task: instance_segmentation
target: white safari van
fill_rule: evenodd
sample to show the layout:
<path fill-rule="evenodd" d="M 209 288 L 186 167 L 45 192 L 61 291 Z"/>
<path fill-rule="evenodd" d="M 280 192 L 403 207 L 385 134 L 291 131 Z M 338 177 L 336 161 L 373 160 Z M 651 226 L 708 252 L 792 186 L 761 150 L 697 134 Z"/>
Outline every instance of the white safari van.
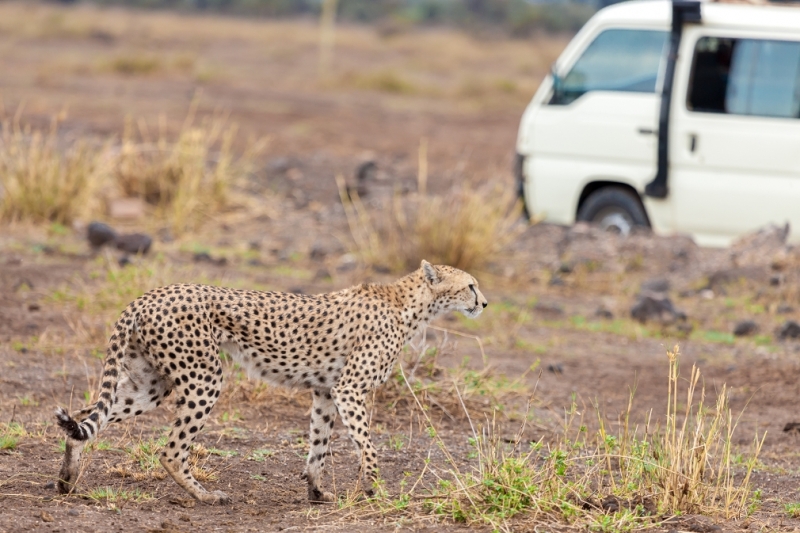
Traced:
<path fill-rule="evenodd" d="M 614 5 L 598 12 L 568 45 L 524 112 L 518 135 L 516 172 L 520 193 L 530 216 L 564 225 L 587 220 L 626 234 L 634 226 L 649 226 L 658 234 L 687 233 L 704 246 L 727 246 L 735 237 L 773 222 L 800 229 L 800 7 L 712 3 L 708 2 L 647 0 Z"/>

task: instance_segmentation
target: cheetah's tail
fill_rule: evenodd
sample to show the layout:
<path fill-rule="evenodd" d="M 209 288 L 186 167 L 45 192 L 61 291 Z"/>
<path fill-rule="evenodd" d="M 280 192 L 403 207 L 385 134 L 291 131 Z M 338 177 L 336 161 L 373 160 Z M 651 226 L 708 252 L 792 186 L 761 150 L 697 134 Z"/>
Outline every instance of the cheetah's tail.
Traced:
<path fill-rule="evenodd" d="M 109 412 L 115 401 L 117 384 L 119 377 L 122 360 L 131 338 L 131 332 L 136 328 L 135 317 L 127 308 L 120 317 L 115 326 L 115 333 L 111 336 L 107 350 L 101 387 L 100 388 L 99 399 L 94 405 L 78 412 L 77 415 L 87 415 L 78 423 L 64 408 L 58 407 L 55 412 L 58 425 L 65 431 L 70 439 L 81 441 L 87 441 L 93 439 L 104 424 Z"/>

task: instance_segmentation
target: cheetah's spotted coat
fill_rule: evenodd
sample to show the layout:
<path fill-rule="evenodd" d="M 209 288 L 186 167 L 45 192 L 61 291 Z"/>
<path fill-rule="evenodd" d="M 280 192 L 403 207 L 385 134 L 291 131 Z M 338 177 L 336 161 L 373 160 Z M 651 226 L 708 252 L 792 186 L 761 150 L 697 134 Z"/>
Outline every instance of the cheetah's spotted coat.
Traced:
<path fill-rule="evenodd" d="M 435 266 L 423 261 L 420 269 L 389 285 L 365 284 L 332 293 L 314 296 L 240 290 L 200 285 L 173 285 L 153 290 L 129 304 L 117 322 L 108 345 L 98 402 L 70 415 L 62 407 L 57 410 L 58 423 L 69 435 L 58 487 L 62 493 L 73 490 L 82 449 L 110 422 L 118 422 L 155 408 L 173 391 L 178 414 L 160 461 L 172 478 L 195 498 L 206 503 L 224 503 L 230 499 L 222 492 L 208 492 L 192 477 L 187 461 L 191 444 L 220 395 L 223 374 L 218 355 L 221 347 L 252 375 L 274 384 L 310 388 L 313 392 L 309 453 L 305 473 L 310 501 L 333 501 L 333 495 L 319 488 L 335 417 L 338 413 L 361 452 L 362 485 L 369 494 L 377 474 L 377 455 L 369 437 L 365 397 L 368 391 L 386 381 L 403 346 L 432 319 L 446 311 L 458 311 L 476 318 L 488 304 L 478 288 L 478 282 L 466 272 L 447 266 Z"/>

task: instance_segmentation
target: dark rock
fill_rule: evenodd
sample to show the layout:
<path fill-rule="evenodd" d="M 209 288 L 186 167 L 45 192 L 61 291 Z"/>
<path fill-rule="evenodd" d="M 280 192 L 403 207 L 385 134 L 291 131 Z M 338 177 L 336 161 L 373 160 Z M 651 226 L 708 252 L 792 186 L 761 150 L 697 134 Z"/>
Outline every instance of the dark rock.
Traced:
<path fill-rule="evenodd" d="M 644 281 L 641 285 L 640 291 L 645 292 L 659 292 L 661 293 L 670 291 L 670 283 L 668 279 L 664 278 L 654 278 Z"/>
<path fill-rule="evenodd" d="M 268 171 L 275 173 L 283 173 L 287 171 L 291 167 L 291 163 L 289 159 L 284 157 L 279 157 L 271 160 L 268 164 Z"/>
<path fill-rule="evenodd" d="M 145 234 L 136 233 L 132 234 L 122 235 L 116 238 L 116 245 L 117 249 L 130 254 L 140 254 L 144 255 L 148 253 L 152 245 L 152 238 Z"/>
<path fill-rule="evenodd" d="M 547 367 L 547 371 L 558 375 L 563 375 L 564 372 L 563 367 L 561 364 L 549 364 Z"/>
<path fill-rule="evenodd" d="M 329 271 L 325 268 L 321 268 L 316 271 L 314 276 L 314 280 L 317 281 L 331 278 L 331 275 Z"/>
<path fill-rule="evenodd" d="M 115 35 L 107 31 L 100 29 L 94 29 L 89 32 L 89 38 L 101 44 L 106 46 L 110 46 L 114 44 L 117 40 Z M 62 0 L 62 3 L 73 3 L 75 0 Z"/>
<path fill-rule="evenodd" d="M 56 485 L 54 481 L 51 481 L 47 483 L 44 488 L 47 490 L 54 490 L 56 487 Z"/>
<path fill-rule="evenodd" d="M 565 284 L 564 280 L 559 276 L 558 275 L 554 275 L 550 278 L 549 285 L 552 286 L 564 286 Z"/>
<path fill-rule="evenodd" d="M 357 167 L 356 172 L 356 179 L 360 184 L 369 179 L 375 179 L 377 171 L 377 165 L 373 160 L 368 160 L 363 162 Z"/>
<path fill-rule="evenodd" d="M 207 263 L 212 264 L 218 266 L 225 266 L 227 263 L 227 258 L 224 257 L 214 258 L 207 252 L 199 252 L 194 254 L 193 261 L 197 263 Z"/>
<path fill-rule="evenodd" d="M 790 320 L 784 323 L 777 331 L 777 335 L 779 339 L 783 340 L 788 339 L 795 339 L 800 338 L 800 324 L 794 321 Z"/>
<path fill-rule="evenodd" d="M 133 263 L 127 255 L 124 255 L 118 259 L 118 265 L 123 268 Z"/>
<path fill-rule="evenodd" d="M 677 310 L 669 298 L 652 293 L 640 295 L 631 309 L 631 317 L 642 323 L 653 320 L 665 323 L 671 323 L 677 320 L 686 320 L 686 315 L 682 312 Z"/>
<path fill-rule="evenodd" d="M 779 286 L 783 284 L 785 278 L 783 274 L 775 274 L 771 276 L 770 277 L 769 282 L 770 286 L 774 286 L 775 287 Z"/>
<path fill-rule="evenodd" d="M 373 267 L 373 271 L 380 274 L 387 274 L 391 273 L 391 269 L 388 267 L 384 265 L 376 265 L 374 266 Z"/>
<path fill-rule="evenodd" d="M 744 320 L 736 324 L 732 333 L 736 336 L 747 336 L 751 335 L 755 333 L 759 330 L 758 325 L 754 321 L 750 320 Z"/>
<path fill-rule="evenodd" d="M 611 495 L 604 498 L 601 502 L 601 508 L 608 512 L 618 512 L 620 509 L 620 502 L 615 496 Z"/>
<path fill-rule="evenodd" d="M 573 264 L 567 263 L 561 263 L 558 269 L 558 273 L 563 274 L 569 274 L 573 272 L 574 268 Z"/>
<path fill-rule="evenodd" d="M 68 513 L 68 515 L 73 516 L 79 516 L 81 513 L 79 509 L 75 508 L 72 508 Z"/>
<path fill-rule="evenodd" d="M 788 432 L 793 431 L 800 432 L 800 422 L 787 422 L 783 429 L 783 432 Z"/>
<path fill-rule="evenodd" d="M 87 238 L 92 247 L 98 248 L 116 241 L 117 237 L 117 233 L 109 225 L 99 222 L 90 222 L 87 228 Z"/>
<path fill-rule="evenodd" d="M 324 259 L 329 253 L 327 249 L 323 244 L 319 243 L 314 243 L 310 249 L 309 256 L 311 260 L 318 261 Z"/>
<path fill-rule="evenodd" d="M 794 312 L 794 308 L 791 306 L 787 304 L 780 304 L 776 309 L 776 313 L 783 314 L 790 313 Z"/>
<path fill-rule="evenodd" d="M 28 305 L 28 310 L 32 312 L 35 312 L 40 310 L 41 308 L 39 304 L 37 303 L 32 303 Z"/>
<path fill-rule="evenodd" d="M 765 283 L 767 279 L 765 268 L 757 265 L 753 266 L 748 265 L 724 270 L 719 270 L 714 272 L 708 276 L 708 282 L 704 288 L 712 290 L 716 292 L 721 292 L 722 287 L 731 283 L 736 282 L 742 279 Z"/>
<path fill-rule="evenodd" d="M 265 264 L 261 259 L 257 258 L 252 258 L 247 261 L 248 266 L 261 267 L 265 266 Z"/>
<path fill-rule="evenodd" d="M 608 319 L 610 319 L 609 320 L 614 318 L 613 312 L 603 306 L 600 306 L 595 312 L 595 316 L 599 318 Z"/>
<path fill-rule="evenodd" d="M 540 313 L 547 315 L 556 316 L 560 316 L 564 314 L 563 308 L 556 304 L 549 303 L 543 302 L 539 302 L 534 306 L 534 310 Z"/>
<path fill-rule="evenodd" d="M 298 294 L 305 294 L 305 289 L 301 287 L 290 287 L 288 291 L 289 293 Z"/>

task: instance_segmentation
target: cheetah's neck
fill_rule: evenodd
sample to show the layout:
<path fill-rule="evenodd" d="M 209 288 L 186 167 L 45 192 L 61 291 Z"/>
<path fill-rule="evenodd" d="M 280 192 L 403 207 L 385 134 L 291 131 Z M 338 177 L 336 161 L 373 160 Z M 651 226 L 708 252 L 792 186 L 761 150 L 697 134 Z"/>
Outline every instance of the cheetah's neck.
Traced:
<path fill-rule="evenodd" d="M 400 310 L 401 326 L 407 342 L 425 327 L 442 312 L 432 292 L 424 279 L 424 275 L 421 270 L 417 270 L 390 285 L 396 297 L 397 306 Z"/>

